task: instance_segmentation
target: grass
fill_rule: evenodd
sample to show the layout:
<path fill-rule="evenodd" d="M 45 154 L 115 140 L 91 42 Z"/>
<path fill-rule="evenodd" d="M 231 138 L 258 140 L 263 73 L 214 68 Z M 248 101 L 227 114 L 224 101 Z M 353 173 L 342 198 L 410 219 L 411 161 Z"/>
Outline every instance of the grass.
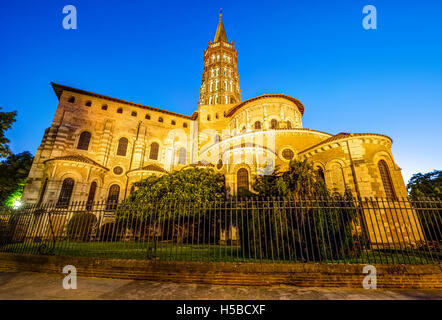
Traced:
<path fill-rule="evenodd" d="M 56 243 L 52 254 L 60 256 L 72 256 L 102 258 L 127 259 L 157 259 L 163 261 L 191 261 L 214 262 L 280 262 L 285 263 L 304 262 L 299 259 L 285 260 L 259 259 L 259 256 L 250 258 L 243 256 L 243 251 L 239 246 L 229 245 L 211 245 L 205 244 L 201 245 L 181 244 L 162 242 L 158 243 L 156 247 L 153 242 L 126 242 L 122 241 L 114 242 L 83 242 L 61 241 Z M 433 263 L 429 253 L 422 250 L 405 251 L 391 250 L 375 250 L 371 251 L 366 251 L 339 259 L 324 259 L 315 262 L 330 263 L 357 263 L 390 264 L 422 264 Z M 52 244 L 48 242 L 41 243 L 37 242 L 25 242 L 23 243 L 8 244 L 0 248 L 0 251 L 6 252 L 28 254 L 39 254 L 39 248 L 43 243 L 47 248 L 51 248 Z M 441 253 L 432 253 L 433 257 L 435 261 L 441 261 Z"/>

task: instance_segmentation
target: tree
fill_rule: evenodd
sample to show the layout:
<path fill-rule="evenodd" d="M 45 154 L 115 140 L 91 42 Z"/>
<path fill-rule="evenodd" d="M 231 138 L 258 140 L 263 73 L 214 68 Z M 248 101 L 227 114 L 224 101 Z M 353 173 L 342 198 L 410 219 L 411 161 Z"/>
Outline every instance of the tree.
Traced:
<path fill-rule="evenodd" d="M 352 232 L 352 225 L 357 217 L 351 193 L 347 191 L 343 197 L 330 197 L 324 180 L 317 173 L 312 165 L 306 161 L 292 160 L 287 171 L 281 172 L 278 168 L 270 175 L 256 177 L 253 186 L 259 196 L 272 198 L 262 202 L 252 202 L 243 208 L 239 208 L 239 222 L 240 234 L 246 235 L 241 241 L 244 252 L 251 257 L 264 259 L 303 260 L 318 261 L 342 258 L 354 250 L 354 244 Z"/>
<path fill-rule="evenodd" d="M 427 241 L 435 241 L 436 243 L 440 243 L 442 236 L 440 230 L 440 226 L 442 226 L 442 205 L 436 201 L 431 202 L 423 201 L 418 201 L 425 197 L 432 197 L 442 199 L 442 171 L 438 170 L 434 170 L 434 171 L 423 174 L 422 173 L 414 174 L 407 185 L 408 191 L 413 204 L 423 228 Z"/>
<path fill-rule="evenodd" d="M 442 198 L 442 171 L 438 170 L 435 170 L 424 174 L 420 173 L 414 174 L 408 182 L 407 187 L 409 194 L 412 199 L 416 199 L 420 197 L 433 197 Z"/>
<path fill-rule="evenodd" d="M 29 152 L 22 152 L 24 153 L 10 155 L 10 156 L 0 163 L 0 205 L 12 206 L 16 200 L 20 199 L 28 174 L 32 164 L 33 158 Z"/>
<path fill-rule="evenodd" d="M 254 181 L 253 188 L 261 196 L 269 197 L 270 196 L 281 196 L 279 197 L 293 196 L 298 199 L 299 198 L 307 197 L 311 198 L 317 196 L 328 196 L 327 188 L 323 179 L 319 177 L 311 164 L 306 161 L 292 160 L 289 165 L 288 171 L 282 172 L 278 168 L 270 175 L 257 176 Z"/>
<path fill-rule="evenodd" d="M 0 109 L 0 157 L 6 157 L 10 155 L 11 153 L 8 145 L 9 141 L 5 136 L 5 131 L 9 129 L 16 120 L 15 119 L 16 115 L 16 111 L 10 112 L 1 112 L 1 106 Z"/>
<path fill-rule="evenodd" d="M 140 203 L 140 202 L 169 200 L 180 201 L 202 202 L 208 200 L 214 200 L 223 198 L 225 194 L 224 189 L 224 178 L 222 174 L 216 173 L 211 169 L 190 168 L 177 171 L 161 176 L 151 176 L 135 184 L 136 190 L 129 197 L 128 202 Z"/>
<path fill-rule="evenodd" d="M 117 220 L 114 230 L 125 233 L 129 231 L 143 238 L 150 237 L 157 234 L 161 228 L 162 236 L 179 243 L 189 240 L 190 232 L 214 223 L 215 217 L 209 204 L 216 200 L 225 199 L 225 183 L 223 174 L 215 173 L 213 169 L 188 168 L 161 176 L 151 176 L 135 184 L 137 190 L 132 193 L 126 201 L 117 207 L 116 214 Z M 192 232 L 193 236 L 197 232 Z"/>

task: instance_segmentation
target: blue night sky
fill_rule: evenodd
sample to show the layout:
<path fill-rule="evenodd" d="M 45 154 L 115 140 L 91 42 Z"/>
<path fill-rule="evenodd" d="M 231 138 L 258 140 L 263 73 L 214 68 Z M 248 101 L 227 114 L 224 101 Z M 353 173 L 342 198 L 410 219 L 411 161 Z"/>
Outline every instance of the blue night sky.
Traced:
<path fill-rule="evenodd" d="M 18 120 L 7 134 L 14 152 L 30 151 L 34 155 L 45 129 L 50 126 L 57 106 L 57 99 L 50 85 L 50 81 L 189 115 L 196 110 L 203 66 L 202 56 L 209 39 L 213 39 L 218 21 L 219 8 L 223 8 L 223 19 L 229 41 L 234 39 L 239 55 L 238 67 L 243 100 L 266 93 L 283 93 L 300 99 L 306 107 L 303 126 L 335 134 L 342 131 L 383 133 L 393 138 L 393 154 L 407 181 L 413 173 L 441 169 L 442 67 L 442 1 L 368 1 L 256 1 L 160 1 L 60 0 L 31 1 L 18 0 L 0 2 L 0 105 L 4 111 L 18 110 Z M 378 30 L 362 29 L 362 8 L 368 4 L 376 5 Z M 78 30 L 64 30 L 62 8 L 69 4 L 76 5 L 78 16 Z"/>

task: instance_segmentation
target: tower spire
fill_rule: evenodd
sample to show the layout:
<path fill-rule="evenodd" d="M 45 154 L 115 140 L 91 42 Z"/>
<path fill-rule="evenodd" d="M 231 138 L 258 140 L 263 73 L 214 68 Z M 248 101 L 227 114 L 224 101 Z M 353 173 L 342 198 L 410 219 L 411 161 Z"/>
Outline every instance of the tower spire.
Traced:
<path fill-rule="evenodd" d="M 225 30 L 223 25 L 222 18 L 222 7 L 220 10 L 220 17 L 214 40 L 214 43 L 222 41 L 227 42 L 228 42 Z"/>
<path fill-rule="evenodd" d="M 202 74 L 202 81 L 200 89 L 200 96 L 199 105 L 227 105 L 241 103 L 241 91 L 239 87 L 239 75 L 237 69 L 238 56 L 233 41 L 229 44 L 222 21 L 222 13 L 221 8 L 219 22 L 213 44 L 209 39 L 208 47 L 204 52 L 204 70 Z"/>

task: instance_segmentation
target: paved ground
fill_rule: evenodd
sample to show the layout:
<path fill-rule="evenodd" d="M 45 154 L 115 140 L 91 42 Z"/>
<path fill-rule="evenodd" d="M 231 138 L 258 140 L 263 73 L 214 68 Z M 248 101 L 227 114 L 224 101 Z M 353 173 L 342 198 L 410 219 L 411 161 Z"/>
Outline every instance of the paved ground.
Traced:
<path fill-rule="evenodd" d="M 46 274 L 26 272 L 16 273 L 0 272 L 0 300 L 13 299 L 114 299 L 159 299 L 194 300 L 203 299 L 216 300 L 241 299 L 245 300 L 302 299 L 328 300 L 343 299 L 402 299 L 433 299 L 442 300 L 442 290 L 379 290 L 320 288 L 302 288 L 289 286 L 249 287 L 167 283 L 135 280 L 108 279 L 79 277 L 76 290 L 63 290 L 62 281 L 65 275 Z"/>

